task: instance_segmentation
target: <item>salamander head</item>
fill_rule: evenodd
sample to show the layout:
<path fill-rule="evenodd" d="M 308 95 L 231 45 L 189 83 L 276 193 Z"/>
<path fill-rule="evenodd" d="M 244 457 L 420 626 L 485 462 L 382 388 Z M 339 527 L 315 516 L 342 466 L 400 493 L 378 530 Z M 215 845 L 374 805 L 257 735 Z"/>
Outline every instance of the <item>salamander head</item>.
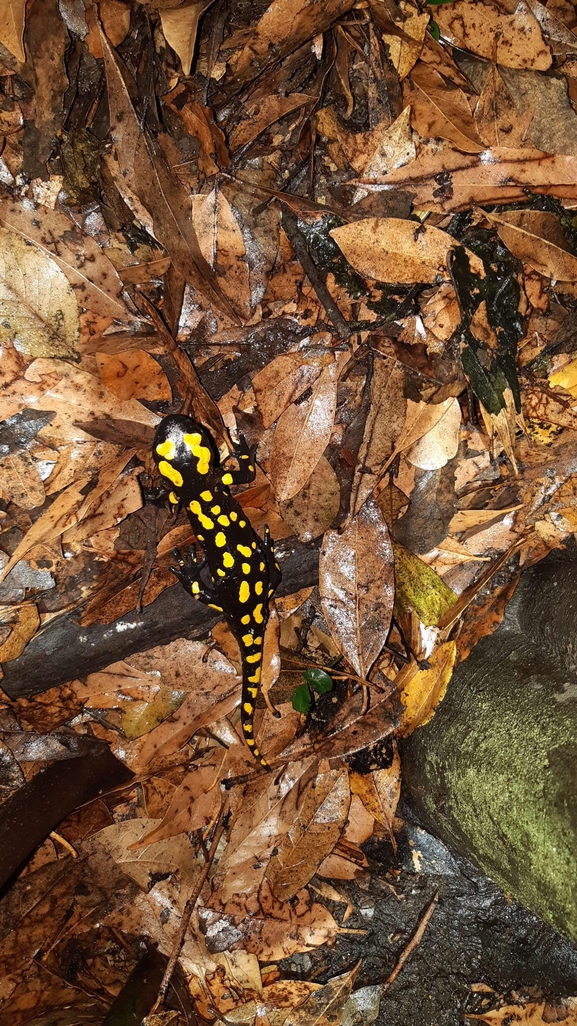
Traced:
<path fill-rule="evenodd" d="M 174 488 L 180 489 L 185 481 L 190 484 L 192 478 L 200 482 L 218 465 L 218 452 L 212 438 L 202 426 L 191 418 L 180 415 L 171 415 L 163 419 L 157 429 L 153 444 L 153 456 L 161 474 Z"/>

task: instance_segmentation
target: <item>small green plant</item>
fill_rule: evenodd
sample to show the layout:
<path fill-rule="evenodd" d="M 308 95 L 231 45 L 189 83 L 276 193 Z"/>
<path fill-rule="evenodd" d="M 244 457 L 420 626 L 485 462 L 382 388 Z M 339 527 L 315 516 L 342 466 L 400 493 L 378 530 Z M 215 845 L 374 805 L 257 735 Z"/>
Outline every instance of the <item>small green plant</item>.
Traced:
<path fill-rule="evenodd" d="M 315 667 L 304 671 L 305 682 L 295 689 L 292 700 L 292 705 L 295 710 L 306 715 L 310 711 L 313 699 L 311 689 L 315 691 L 320 695 L 330 692 L 333 688 L 333 680 L 325 670 Z"/>

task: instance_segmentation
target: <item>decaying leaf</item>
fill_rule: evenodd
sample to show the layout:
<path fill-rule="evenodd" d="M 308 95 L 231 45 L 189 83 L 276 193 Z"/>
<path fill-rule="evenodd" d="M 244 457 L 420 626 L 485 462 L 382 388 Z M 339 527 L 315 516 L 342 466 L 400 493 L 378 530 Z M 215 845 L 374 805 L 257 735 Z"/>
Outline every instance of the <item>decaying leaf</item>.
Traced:
<path fill-rule="evenodd" d="M 400 699 L 404 707 L 401 729 L 403 736 L 408 736 L 414 729 L 427 723 L 432 717 L 438 704 L 442 701 L 451 677 L 456 657 L 456 643 L 452 641 L 441 644 L 429 659 L 430 669 L 420 669 L 412 662 L 399 674 L 398 685 L 400 692 Z"/>

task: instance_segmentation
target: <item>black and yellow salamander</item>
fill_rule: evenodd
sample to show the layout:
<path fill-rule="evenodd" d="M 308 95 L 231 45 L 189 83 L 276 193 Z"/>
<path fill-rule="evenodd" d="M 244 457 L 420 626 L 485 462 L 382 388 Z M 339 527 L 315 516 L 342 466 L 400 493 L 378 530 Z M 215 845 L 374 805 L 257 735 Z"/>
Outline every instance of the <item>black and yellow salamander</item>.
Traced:
<path fill-rule="evenodd" d="M 229 489 L 231 485 L 251 482 L 255 476 L 254 456 L 243 438 L 230 454 L 237 460 L 238 470 L 227 470 L 221 467 L 217 448 L 211 435 L 198 423 L 187 416 L 171 415 L 163 419 L 157 429 L 153 444 L 153 456 L 162 477 L 170 485 L 169 502 L 184 505 L 196 536 L 204 550 L 204 557 L 197 561 L 191 552 L 187 560 L 181 558 L 174 572 L 189 593 L 223 614 L 241 649 L 243 678 L 241 712 L 243 734 L 252 753 L 262 766 L 269 769 L 257 746 L 253 733 L 254 708 L 260 682 L 264 634 L 268 616 L 269 600 L 281 578 L 279 565 L 275 560 L 273 543 L 267 527 L 263 539 L 258 537 Z M 200 577 L 206 566 L 212 579 L 210 586 Z"/>

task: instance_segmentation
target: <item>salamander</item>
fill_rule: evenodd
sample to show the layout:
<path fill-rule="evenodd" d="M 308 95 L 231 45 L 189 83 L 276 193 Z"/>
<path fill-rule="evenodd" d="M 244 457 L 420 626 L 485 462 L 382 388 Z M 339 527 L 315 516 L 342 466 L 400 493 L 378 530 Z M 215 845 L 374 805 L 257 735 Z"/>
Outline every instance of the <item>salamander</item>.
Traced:
<path fill-rule="evenodd" d="M 178 566 L 172 569 L 187 591 L 210 607 L 222 613 L 239 644 L 242 657 L 241 725 L 246 743 L 253 755 L 265 769 L 270 769 L 255 743 L 253 724 L 255 704 L 259 690 L 264 636 L 269 610 L 269 600 L 281 579 L 280 568 L 274 557 L 274 544 L 266 526 L 263 540 L 255 533 L 242 509 L 230 491 L 230 486 L 250 482 L 255 478 L 254 454 L 242 436 L 230 455 L 237 460 L 238 469 L 231 470 L 221 467 L 218 450 L 210 433 L 192 418 L 181 415 L 171 415 L 164 418 L 157 428 L 153 444 L 153 456 L 161 476 L 169 486 L 169 502 L 175 506 L 182 504 L 205 554 L 198 561 L 192 551 L 186 559 L 178 554 Z M 208 585 L 201 575 L 206 566 L 212 581 Z"/>

